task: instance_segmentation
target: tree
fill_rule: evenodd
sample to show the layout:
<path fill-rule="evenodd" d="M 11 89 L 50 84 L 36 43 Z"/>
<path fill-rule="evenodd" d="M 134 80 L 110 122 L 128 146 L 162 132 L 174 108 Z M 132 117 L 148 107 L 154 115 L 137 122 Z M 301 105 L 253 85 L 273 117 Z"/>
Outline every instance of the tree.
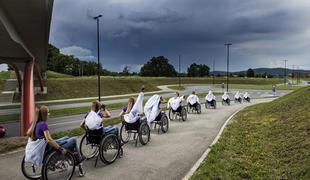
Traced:
<path fill-rule="evenodd" d="M 207 65 L 203 64 L 198 64 L 195 63 L 191 64 L 189 68 L 188 67 L 187 72 L 189 77 L 200 77 L 209 76 L 210 69 Z"/>
<path fill-rule="evenodd" d="M 153 57 L 145 64 L 141 67 L 140 71 L 140 75 L 143 76 L 164 77 L 173 77 L 177 76 L 177 73 L 173 65 L 169 64 L 169 60 L 165 57 L 163 56 L 159 56 L 157 57 Z"/>
<path fill-rule="evenodd" d="M 125 76 L 129 76 L 130 74 L 129 67 L 127 66 L 125 66 L 123 70 L 120 74 L 120 75 Z"/>
<path fill-rule="evenodd" d="M 247 73 L 247 77 L 254 77 L 255 75 L 254 70 L 250 68 L 248 69 L 246 75 Z"/>

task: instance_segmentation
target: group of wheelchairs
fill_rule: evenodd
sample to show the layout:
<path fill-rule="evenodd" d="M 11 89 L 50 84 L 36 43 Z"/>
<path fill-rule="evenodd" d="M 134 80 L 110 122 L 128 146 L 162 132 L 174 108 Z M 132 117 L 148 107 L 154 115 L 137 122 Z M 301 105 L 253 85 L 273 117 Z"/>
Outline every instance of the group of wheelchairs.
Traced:
<path fill-rule="evenodd" d="M 31 163 L 26 162 L 24 155 L 21 165 L 21 169 L 24 176 L 29 179 L 40 179 L 47 180 L 58 179 L 56 180 L 63 179 L 69 180 L 73 175 L 75 171 L 76 166 L 78 167 L 80 176 L 83 176 L 85 173 L 82 167 L 78 162 L 74 153 L 69 151 L 65 154 L 63 154 L 58 150 L 48 147 L 47 147 L 44 154 L 43 161 L 42 165 L 35 165 Z M 94 158 L 96 158 L 95 163 L 95 167 L 97 166 L 97 162 L 99 157 L 104 164 L 109 164 L 113 163 L 116 159 L 122 157 L 123 153 L 122 143 L 118 136 L 114 133 L 109 132 L 113 129 L 108 130 L 108 128 L 103 135 L 102 133 L 102 129 L 92 130 L 86 129 L 85 133 L 80 142 L 79 150 L 81 155 L 85 156 L 87 160 Z"/>
<path fill-rule="evenodd" d="M 129 142 L 132 138 L 135 142 L 135 146 L 137 146 L 138 142 L 139 141 L 142 145 L 146 145 L 150 140 L 151 138 L 150 134 L 151 130 L 150 125 L 154 126 L 154 129 L 157 129 L 158 135 L 160 132 L 164 133 L 168 132 L 169 127 L 169 123 L 168 118 L 165 112 L 166 111 L 161 110 L 157 117 L 156 117 L 154 121 L 153 120 L 149 126 L 148 121 L 147 123 L 146 117 L 139 117 L 137 121 L 134 123 L 128 123 L 122 118 L 122 123 L 120 131 L 120 137 L 122 142 L 125 143 Z"/>

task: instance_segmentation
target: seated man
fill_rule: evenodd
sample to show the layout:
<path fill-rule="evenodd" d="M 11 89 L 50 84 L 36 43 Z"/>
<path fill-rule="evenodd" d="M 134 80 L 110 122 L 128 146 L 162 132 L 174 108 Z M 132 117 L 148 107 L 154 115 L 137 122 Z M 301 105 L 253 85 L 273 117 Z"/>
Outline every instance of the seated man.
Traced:
<path fill-rule="evenodd" d="M 225 103 L 229 104 L 230 102 L 230 98 L 226 91 L 225 91 L 222 97 L 222 99 Z"/>
<path fill-rule="evenodd" d="M 209 91 L 206 97 L 205 96 L 206 103 L 208 103 L 212 105 L 213 106 L 214 106 L 216 99 L 216 98 L 213 94 L 211 90 L 209 90 Z"/>
<path fill-rule="evenodd" d="M 200 104 L 199 99 L 199 98 L 195 93 L 195 91 L 193 91 L 191 95 L 188 96 L 187 101 L 188 104 L 190 108 L 194 108 L 193 107 L 197 110 L 197 105 Z"/>
<path fill-rule="evenodd" d="M 235 99 L 236 100 L 240 102 L 241 102 L 241 95 L 239 91 L 237 91 L 234 97 Z"/>
<path fill-rule="evenodd" d="M 148 123 L 154 122 L 153 121 L 157 118 L 161 111 L 160 106 L 160 105 L 163 101 L 163 98 L 160 96 L 156 94 L 155 93 L 146 103 L 144 109 L 144 113 L 146 116 Z"/>
<path fill-rule="evenodd" d="M 244 96 L 243 96 L 246 101 L 250 102 L 250 94 L 249 96 L 248 92 L 245 92 Z"/>

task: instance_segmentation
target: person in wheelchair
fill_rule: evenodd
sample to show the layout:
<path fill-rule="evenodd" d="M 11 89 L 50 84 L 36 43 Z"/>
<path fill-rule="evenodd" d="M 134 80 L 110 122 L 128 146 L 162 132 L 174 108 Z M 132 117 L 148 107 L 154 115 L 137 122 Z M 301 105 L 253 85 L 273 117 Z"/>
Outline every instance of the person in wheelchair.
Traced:
<path fill-rule="evenodd" d="M 215 106 L 216 102 L 216 98 L 213 94 L 212 90 L 209 90 L 209 91 L 206 97 L 205 96 L 206 104 L 207 105 Z"/>
<path fill-rule="evenodd" d="M 242 101 L 241 95 L 239 91 L 238 90 L 234 96 L 235 100 L 235 102 L 237 102 L 241 103 Z"/>
<path fill-rule="evenodd" d="M 190 108 L 190 109 L 194 108 L 197 112 L 197 107 L 199 103 L 200 105 L 199 98 L 195 93 L 195 91 L 193 91 L 191 95 L 188 96 L 187 101 L 188 105 Z"/>
<path fill-rule="evenodd" d="M 160 106 L 163 101 L 163 98 L 160 96 L 156 94 L 155 94 L 147 101 L 144 107 L 144 113 L 149 124 L 151 123 L 157 118 L 161 111 Z"/>
<path fill-rule="evenodd" d="M 222 96 L 222 101 L 227 104 L 230 105 L 230 97 L 226 91 L 225 91 L 223 95 Z"/>
<path fill-rule="evenodd" d="M 135 103 L 133 98 L 130 98 L 128 102 L 128 106 L 124 108 L 120 115 L 123 116 L 125 122 L 130 124 L 139 123 L 139 122 L 141 118 L 140 116 L 143 112 L 143 107 L 144 89 L 145 91 L 144 85 L 141 89 L 141 90 Z"/>
<path fill-rule="evenodd" d="M 108 118 L 111 117 L 111 113 L 107 110 L 105 105 L 100 103 L 99 101 L 94 101 L 92 102 L 91 111 L 86 114 L 84 118 L 80 124 L 80 127 L 85 130 L 95 130 L 98 132 L 102 131 L 100 132 L 103 134 L 107 134 L 105 133 L 111 134 L 115 134 L 118 138 L 118 133 L 119 131 L 117 127 L 110 126 L 104 127 L 103 126 L 104 118 Z"/>
<path fill-rule="evenodd" d="M 245 101 L 250 102 L 250 98 L 251 99 L 249 94 L 247 93 L 249 92 L 245 92 L 244 97 L 243 95 L 244 100 L 247 100 Z"/>
<path fill-rule="evenodd" d="M 45 152 L 53 148 L 60 151 L 64 156 L 67 152 L 67 150 L 73 153 L 74 157 L 76 160 L 78 165 L 81 166 L 81 164 L 85 159 L 85 157 L 81 155 L 75 138 L 71 138 L 66 136 L 56 140 L 53 139 L 50 134 L 48 124 L 47 122 L 49 114 L 49 110 L 47 106 L 41 106 L 36 113 L 36 118 L 32 122 L 27 132 L 27 135 L 29 138 L 26 148 L 25 157 L 25 162 L 30 162 L 34 164 L 38 165 L 42 164 Z M 80 171 L 80 176 L 84 175 L 84 171 Z"/>
<path fill-rule="evenodd" d="M 182 96 L 180 96 L 179 92 L 175 92 L 175 96 L 169 99 L 168 103 L 167 104 L 167 108 L 169 109 L 171 108 L 174 113 L 176 112 L 181 113 L 183 103 L 184 99 L 184 97 Z"/>

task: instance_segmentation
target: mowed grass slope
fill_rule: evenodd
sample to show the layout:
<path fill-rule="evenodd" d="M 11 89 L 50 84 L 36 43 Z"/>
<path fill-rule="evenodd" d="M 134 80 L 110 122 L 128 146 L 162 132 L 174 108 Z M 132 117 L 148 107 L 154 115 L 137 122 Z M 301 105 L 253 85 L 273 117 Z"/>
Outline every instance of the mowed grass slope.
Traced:
<path fill-rule="evenodd" d="M 7 80 L 10 76 L 10 72 L 8 71 L 2 71 L 4 72 L 0 72 L 0 92 L 3 91 L 6 81 L 6 78 Z"/>
<path fill-rule="evenodd" d="M 47 100 L 66 99 L 75 98 L 92 97 L 97 96 L 97 77 L 66 77 L 60 78 L 62 74 L 56 73 L 58 75 L 52 75 L 56 78 L 51 78 L 47 80 L 48 94 L 46 95 L 37 95 L 35 100 Z M 156 86 L 163 85 L 178 84 L 178 78 L 154 77 L 142 77 L 134 76 L 132 77 L 101 77 L 101 94 L 105 96 L 110 95 L 118 95 L 132 93 L 137 93 L 142 85 L 145 85 L 147 91 L 154 91 L 159 90 Z M 282 81 L 279 79 L 268 79 L 258 78 L 254 79 L 244 78 L 231 78 L 230 83 L 247 84 L 275 84 Z M 205 84 L 212 83 L 212 78 L 207 77 L 205 78 L 182 78 L 182 84 Z M 225 78 L 216 78 L 216 83 L 220 83 L 225 82 Z M 50 72 L 49 74 L 54 74 Z"/>
<path fill-rule="evenodd" d="M 310 87 L 308 86 L 271 102 L 248 107 L 236 115 L 232 122 L 228 126 L 219 140 L 211 149 L 210 153 L 202 165 L 191 179 L 286 179 L 310 179 Z"/>

